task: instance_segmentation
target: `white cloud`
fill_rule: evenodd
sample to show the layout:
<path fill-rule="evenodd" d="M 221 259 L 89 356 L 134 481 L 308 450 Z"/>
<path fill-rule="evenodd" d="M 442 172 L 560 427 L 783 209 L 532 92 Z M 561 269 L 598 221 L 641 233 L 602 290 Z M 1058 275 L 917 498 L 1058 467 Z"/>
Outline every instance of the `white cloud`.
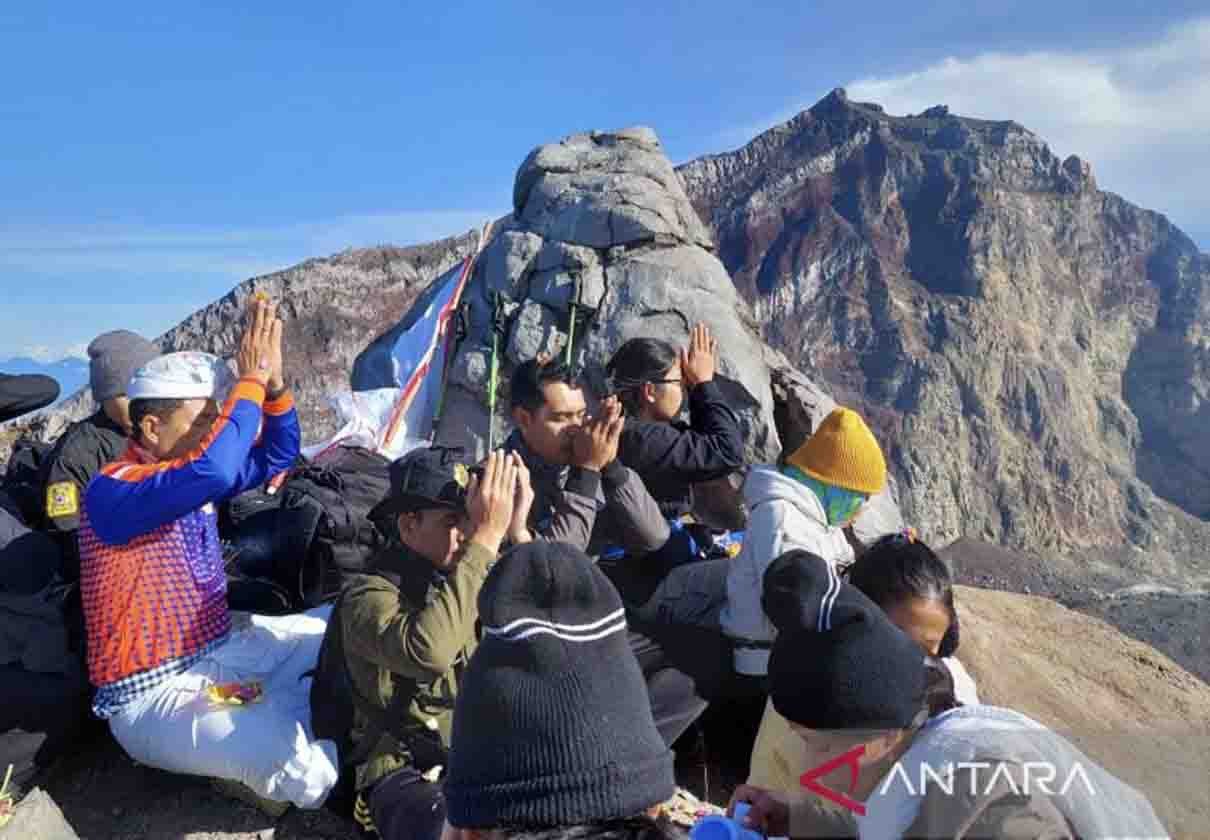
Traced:
<path fill-rule="evenodd" d="M 152 338 L 220 296 L 242 280 L 345 249 L 383 244 L 407 245 L 460 234 L 502 214 L 494 211 L 436 211 L 346 215 L 325 220 L 255 228 L 215 228 L 129 224 L 101 224 L 82 226 L 22 226 L 0 223 L 0 292 L 6 300 L 0 311 L 0 358 L 35 352 L 52 360 L 80 353 L 92 337 L 108 329 L 127 328 Z"/>
<path fill-rule="evenodd" d="M 24 347 L 17 355 L 47 364 L 67 359 L 88 359 L 87 342 L 64 346 L 36 345 Z"/>
<path fill-rule="evenodd" d="M 0 226 L 0 267 L 46 275 L 94 274 L 106 272 L 184 277 L 199 275 L 224 277 L 236 281 L 289 266 L 308 258 L 327 255 L 347 248 L 388 244 L 407 245 L 464 232 L 502 214 L 489 211 L 424 211 L 412 212 L 347 215 L 326 220 L 257 228 L 215 228 L 110 224 L 63 228 Z"/>
<path fill-rule="evenodd" d="M 70 295 L 61 295 L 52 300 L 31 299 L 11 302 L 0 311 L 0 359 L 22 356 L 41 361 L 52 361 L 72 357 L 87 358 L 86 346 L 97 334 L 116 329 L 130 329 L 148 338 L 153 338 L 173 327 L 192 312 L 206 306 L 214 297 L 189 291 L 175 291 L 169 300 L 132 300 L 119 298 L 82 300 Z"/>
<path fill-rule="evenodd" d="M 917 113 L 937 103 L 949 106 L 951 113 L 973 117 L 1016 120 L 1044 139 L 1060 157 L 1075 153 L 1091 164 L 1099 185 L 1141 206 L 1165 212 L 1181 228 L 1201 235 L 1203 248 L 1210 244 L 1210 167 L 1210 17 L 1172 28 L 1155 41 L 1107 50 L 981 54 L 969 59 L 949 58 L 921 70 L 896 77 L 860 79 L 845 86 L 851 100 L 876 102 L 893 114 Z"/>

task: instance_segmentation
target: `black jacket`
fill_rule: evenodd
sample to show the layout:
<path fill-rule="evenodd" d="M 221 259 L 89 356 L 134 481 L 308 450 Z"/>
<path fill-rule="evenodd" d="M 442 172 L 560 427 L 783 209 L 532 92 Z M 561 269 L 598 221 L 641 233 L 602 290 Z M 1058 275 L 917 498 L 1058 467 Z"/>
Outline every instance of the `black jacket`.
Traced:
<path fill-rule="evenodd" d="M 45 406 L 52 402 L 59 396 L 60 390 L 58 383 L 51 377 L 36 374 L 22 375 L 14 375 L 0 374 L 0 422 L 4 422 Z"/>
<path fill-rule="evenodd" d="M 64 556 L 64 571 L 69 580 L 74 580 L 78 573 L 79 558 L 76 537 L 85 491 L 89 483 L 105 465 L 119 457 L 127 446 L 128 440 L 123 429 L 111 420 L 101 409 L 90 417 L 74 424 L 60 437 L 47 457 L 40 476 L 44 509 L 43 527 L 59 538 Z"/>
<path fill-rule="evenodd" d="M 737 416 L 725 403 L 722 392 L 714 382 L 705 382 L 692 389 L 689 395 L 690 423 L 679 422 L 667 423 L 627 419 L 619 447 L 619 460 L 639 475 L 665 515 L 671 518 L 680 516 L 692 508 L 691 485 L 723 477 L 744 466 L 744 446 Z"/>

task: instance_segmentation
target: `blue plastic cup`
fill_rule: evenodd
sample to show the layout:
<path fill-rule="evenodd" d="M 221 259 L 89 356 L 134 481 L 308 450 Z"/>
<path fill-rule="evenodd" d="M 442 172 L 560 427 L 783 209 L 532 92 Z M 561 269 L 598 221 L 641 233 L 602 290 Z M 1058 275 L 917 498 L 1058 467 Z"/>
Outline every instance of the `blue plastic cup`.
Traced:
<path fill-rule="evenodd" d="M 736 802 L 733 819 L 722 815 L 708 815 L 698 820 L 690 831 L 690 840 L 764 840 L 763 835 L 752 829 L 744 827 L 742 822 L 749 809 L 748 803 Z"/>

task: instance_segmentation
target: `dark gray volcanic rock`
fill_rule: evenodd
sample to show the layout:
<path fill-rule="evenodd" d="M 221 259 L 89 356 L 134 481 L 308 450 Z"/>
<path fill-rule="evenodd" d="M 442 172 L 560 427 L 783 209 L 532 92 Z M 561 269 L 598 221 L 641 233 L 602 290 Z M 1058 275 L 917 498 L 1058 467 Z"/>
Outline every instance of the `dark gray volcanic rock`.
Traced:
<path fill-rule="evenodd" d="M 628 337 L 652 335 L 683 343 L 693 323 L 705 321 L 720 340 L 720 366 L 746 430 L 750 453 L 755 460 L 775 457 L 780 448 L 773 418 L 773 401 L 765 349 L 728 274 L 708 249 L 710 241 L 656 135 L 649 128 L 635 128 L 575 135 L 535 149 L 519 167 L 514 194 L 514 212 L 495 226 L 463 295 L 467 331 L 455 355 L 438 440 L 465 445 L 472 453 L 485 454 L 488 423 L 487 400 L 493 326 L 492 301 L 498 296 L 501 303 L 500 396 L 495 422 L 501 440 L 507 429 L 507 384 L 514 366 L 541 353 L 564 356 L 571 333 L 569 305 L 577 304 L 574 356 L 599 394 L 605 388 L 603 364 Z M 408 316 L 356 359 L 354 380 L 358 388 L 384 387 L 392 383 L 385 356 L 396 335 L 413 321 L 422 299 Z"/>

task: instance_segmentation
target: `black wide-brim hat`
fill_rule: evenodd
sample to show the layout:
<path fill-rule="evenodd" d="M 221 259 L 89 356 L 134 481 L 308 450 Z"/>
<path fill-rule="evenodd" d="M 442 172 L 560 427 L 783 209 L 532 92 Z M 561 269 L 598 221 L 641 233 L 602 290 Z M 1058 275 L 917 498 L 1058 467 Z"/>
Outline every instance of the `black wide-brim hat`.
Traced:
<path fill-rule="evenodd" d="M 426 447 L 413 450 L 392 463 L 389 468 L 390 488 L 388 496 L 372 508 L 368 515 L 371 520 L 378 521 L 390 520 L 401 513 L 430 509 L 464 510 L 466 505 L 466 489 L 469 483 L 470 472 L 461 459 L 462 450 L 443 447 Z"/>

